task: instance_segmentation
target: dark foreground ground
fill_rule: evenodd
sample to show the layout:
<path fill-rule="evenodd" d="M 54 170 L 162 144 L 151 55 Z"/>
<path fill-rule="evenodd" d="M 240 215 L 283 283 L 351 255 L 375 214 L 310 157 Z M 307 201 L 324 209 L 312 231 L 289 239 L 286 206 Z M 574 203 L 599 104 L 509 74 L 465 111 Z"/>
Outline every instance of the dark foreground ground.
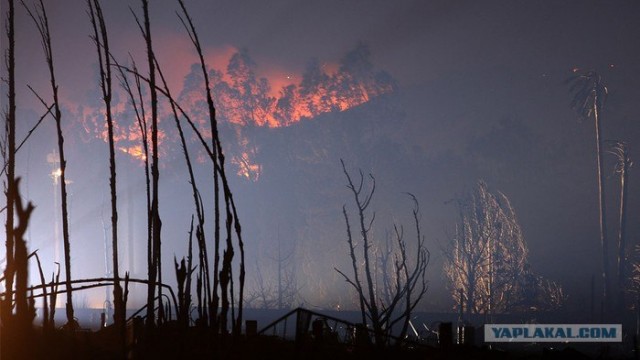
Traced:
<path fill-rule="evenodd" d="M 272 336 L 213 337 L 211 333 L 199 328 L 180 329 L 172 326 L 165 326 L 148 335 L 139 335 L 134 338 L 131 333 L 127 333 L 128 348 L 124 351 L 118 348 L 114 330 L 110 327 L 97 331 L 79 331 L 72 333 L 59 329 L 45 336 L 36 329 L 26 348 L 16 349 L 1 349 L 13 359 L 129 359 L 302 359 L 306 360 L 325 359 L 333 360 L 350 359 L 533 359 L 637 359 L 634 353 L 622 353 L 614 351 L 609 347 L 602 347 L 588 354 L 570 347 L 559 349 L 546 348 L 510 349 L 489 348 L 488 346 L 440 346 L 406 345 L 400 348 L 376 349 L 366 344 L 357 345 L 340 343 L 331 339 L 317 339 L 310 336 L 298 341 L 286 340 Z"/>

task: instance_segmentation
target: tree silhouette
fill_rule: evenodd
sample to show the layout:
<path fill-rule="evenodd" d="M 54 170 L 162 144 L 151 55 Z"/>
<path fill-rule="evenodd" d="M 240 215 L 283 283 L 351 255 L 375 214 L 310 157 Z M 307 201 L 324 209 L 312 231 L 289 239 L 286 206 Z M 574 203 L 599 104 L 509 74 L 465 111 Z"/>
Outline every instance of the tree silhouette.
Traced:
<path fill-rule="evenodd" d="M 215 328 L 223 334 L 227 333 L 228 315 L 231 309 L 232 327 L 232 333 L 236 336 L 240 336 L 243 313 L 243 309 L 245 277 L 245 252 L 241 226 L 232 192 L 229 185 L 225 167 L 225 156 L 223 152 L 218 130 L 218 125 L 209 76 L 199 38 L 190 16 L 182 0 L 178 0 L 183 15 L 180 19 L 189 37 L 197 52 L 203 77 L 212 139 L 211 147 L 209 147 L 191 121 L 189 123 L 198 135 L 212 163 L 214 172 L 214 188 L 215 224 L 214 285 L 210 315 Z M 223 253 L 222 262 L 219 265 L 219 249 L 221 237 L 220 226 L 220 202 L 219 196 L 220 186 L 221 184 L 225 213 L 225 239 L 226 247 Z M 240 254 L 239 265 L 238 283 L 237 316 L 236 311 L 235 293 L 233 271 L 233 261 L 235 254 L 233 242 L 234 234 L 237 241 L 237 246 Z M 220 311 L 218 316 L 218 304 Z M 220 288 L 218 294 L 218 284 Z"/>
<path fill-rule="evenodd" d="M 334 268 L 356 291 L 361 311 L 362 323 L 366 324 L 369 320 L 373 329 L 376 347 L 384 347 L 387 343 L 387 338 L 395 324 L 401 323 L 401 330 L 399 338 L 404 338 L 408 328 L 411 314 L 427 291 L 426 270 L 431 255 L 425 246 L 425 240 L 421 233 L 418 202 L 414 196 L 409 194 L 414 202 L 413 218 L 416 231 L 416 249 L 413 253 L 414 258 L 409 258 L 403 227 L 394 226 L 395 242 L 397 246 L 394 256 L 394 264 L 389 268 L 378 268 L 371 231 L 375 218 L 375 213 L 369 217 L 367 212 L 375 191 L 375 178 L 369 174 L 370 184 L 369 189 L 365 188 L 364 174 L 360 171 L 360 180 L 355 184 L 341 159 L 343 170 L 348 182 L 347 187 L 350 191 L 357 209 L 357 228 L 361 236 L 362 261 L 356 253 L 357 244 L 353 236 L 346 205 L 342 206 L 347 230 L 347 240 L 353 273 L 352 278 L 339 269 Z M 393 280 L 392 291 L 389 301 L 385 301 L 382 290 L 377 287 L 377 271 L 385 272 L 389 271 Z"/>
<path fill-rule="evenodd" d="M 609 246 L 607 238 L 606 215 L 605 197 L 603 165 L 603 144 L 601 120 L 602 112 L 608 92 L 607 88 L 602 81 L 601 76 L 593 70 L 575 74 L 566 81 L 570 84 L 570 91 L 574 94 L 571 103 L 571 108 L 575 110 L 581 119 L 586 120 L 593 118 L 595 128 L 598 190 L 600 235 L 600 239 L 602 250 L 602 258 L 603 302 L 604 308 L 608 310 L 610 306 L 609 299 L 611 295 L 611 281 L 608 248 Z"/>
<path fill-rule="evenodd" d="M 13 277 L 11 284 L 15 287 L 11 293 L 15 295 L 15 312 L 12 310 L 14 299 L 5 297 L 2 302 L 9 302 L 9 313 L 2 312 L 0 330 L 0 356 L 4 359 L 27 359 L 34 358 L 35 350 L 30 343 L 34 334 L 33 321 L 35 317 L 35 302 L 33 298 L 28 298 L 28 257 L 27 245 L 24 238 L 34 206 L 30 202 L 24 207 L 18 188 L 20 179 L 16 179 L 12 184 L 15 188 L 11 190 L 16 196 L 14 203 L 16 217 L 18 221 L 12 232 L 13 237 L 12 263 L 7 265 L 6 274 Z M 5 284 L 9 284 L 8 279 L 5 277 Z"/>
<path fill-rule="evenodd" d="M 514 310 L 529 311 L 554 310 L 563 305 L 565 296 L 561 286 L 532 272 L 527 262 L 528 250 L 515 211 L 506 195 L 500 192 L 492 193 L 485 182 L 479 180 L 473 191 L 465 196 L 454 200 L 458 213 L 458 220 L 454 234 L 449 247 L 445 252 L 445 265 L 444 269 L 454 301 L 466 315 L 479 314 L 491 315 Z"/>
<path fill-rule="evenodd" d="M 302 80 L 299 87 L 299 93 L 304 102 L 306 110 L 304 115 L 310 117 L 317 114 L 334 110 L 334 106 L 332 100 L 330 85 L 332 81 L 331 77 L 322 69 L 319 60 L 314 58 L 309 61 L 303 74 Z"/>
<path fill-rule="evenodd" d="M 293 263 L 295 251 L 295 245 L 285 253 L 282 248 L 281 240 L 278 236 L 278 243 L 275 256 L 269 257 L 276 266 L 275 271 L 269 271 L 269 276 L 265 276 L 266 270 L 271 267 L 263 263 L 256 261 L 254 281 L 245 301 L 249 307 L 265 309 L 291 309 L 296 301 L 301 301 L 300 292 L 301 288 L 298 284 L 297 270 Z"/>
<path fill-rule="evenodd" d="M 39 34 L 43 48 L 49 74 L 50 83 L 53 99 L 53 116 L 55 120 L 60 167 L 59 178 L 61 193 L 61 201 L 64 255 L 66 294 L 67 299 L 66 308 L 67 327 L 70 329 L 75 329 L 74 311 L 72 299 L 70 241 L 67 198 L 66 161 L 64 149 L 64 135 L 62 129 L 62 116 L 60 108 L 60 103 L 58 95 L 58 84 L 55 77 L 53 51 L 52 47 L 50 31 L 47 13 L 42 0 L 39 1 L 32 10 L 21 0 L 22 4 L 35 24 Z M 49 106 L 40 99 L 45 107 Z"/>
<path fill-rule="evenodd" d="M 89 9 L 89 14 L 94 33 L 92 37 L 95 44 L 98 57 L 100 82 L 105 109 L 105 115 L 107 126 L 109 153 L 110 186 L 111 208 L 112 250 L 112 260 L 114 284 L 113 294 L 114 296 L 114 316 L 115 326 L 118 331 L 119 346 L 124 352 L 126 309 L 126 305 L 124 302 L 124 295 L 119 276 L 118 231 L 117 195 L 116 176 L 116 169 L 114 135 L 114 122 L 112 112 L 112 86 L 111 59 L 109 49 L 109 44 L 107 30 L 101 6 L 99 0 L 87 0 L 87 4 Z"/>
<path fill-rule="evenodd" d="M 199 276 L 202 281 L 202 285 L 205 291 L 205 297 L 204 302 L 208 304 L 210 301 L 211 288 L 209 279 L 210 271 L 204 224 L 205 220 L 204 208 L 194 173 L 192 162 L 176 105 L 173 101 L 169 101 L 178 132 L 183 153 L 187 167 L 192 193 L 197 220 L 196 231 L 196 239 L 199 251 Z M 189 240 L 188 253 L 189 251 L 187 266 L 182 260 L 180 268 L 174 258 L 176 272 L 183 281 L 183 286 L 179 286 L 183 289 L 183 308 L 188 308 L 190 304 L 191 280 L 191 274 L 193 271 L 191 267 L 192 260 L 191 251 L 192 247 L 193 223 L 193 217 L 192 220 Z M 162 70 L 156 59 L 156 68 L 161 79 L 165 94 L 169 99 L 173 98 Z M 184 309 L 182 319 L 185 326 L 187 323 Z M 201 320 L 205 314 L 201 312 L 200 314 Z"/>
<path fill-rule="evenodd" d="M 612 148 L 609 152 L 616 157 L 615 173 L 619 174 L 620 188 L 620 195 L 618 240 L 617 266 L 617 299 L 618 303 L 616 307 L 619 309 L 625 309 L 625 301 L 624 290 L 627 279 L 626 233 L 627 213 L 628 200 L 627 199 L 628 178 L 629 170 L 632 165 L 627 144 L 622 141 L 613 141 Z"/>
<path fill-rule="evenodd" d="M 143 11 L 143 24 L 134 12 L 135 18 L 144 39 L 149 75 L 147 80 L 150 94 L 151 120 L 151 185 L 150 197 L 151 205 L 148 209 L 150 221 L 150 236 L 147 248 L 148 278 L 146 320 L 147 330 L 152 330 L 156 319 L 155 309 L 156 287 L 158 291 L 158 322 L 160 323 L 164 320 L 162 298 L 162 287 L 155 284 L 162 283 L 161 242 L 161 228 L 162 224 L 159 212 L 159 178 L 158 135 L 158 90 L 156 80 L 156 66 L 151 34 L 149 14 L 149 5 L 147 0 L 141 0 Z"/>
<path fill-rule="evenodd" d="M 8 77 L 7 81 L 8 89 L 8 110 L 5 117 L 5 132 L 6 139 L 3 143 L 2 150 L 2 154 L 6 164 L 6 176 L 7 176 L 5 193 L 6 199 L 6 222 L 5 226 L 6 242 L 6 265 L 4 274 L 5 282 L 5 299 L 0 302 L 0 318 L 6 318 L 10 315 L 13 305 L 13 276 L 12 272 L 14 268 L 14 238 L 13 234 L 14 222 L 14 204 L 16 196 L 14 192 L 15 188 L 15 154 L 16 152 L 15 145 L 16 99 L 15 86 L 15 9 L 13 0 L 9 0 L 8 4 L 6 33 L 9 46 L 7 50 L 6 59 Z"/>
<path fill-rule="evenodd" d="M 517 302 L 518 285 L 524 274 L 527 250 L 521 230 L 514 211 L 506 196 L 499 192 L 497 196 L 490 192 L 485 182 L 479 181 L 471 194 L 456 201 L 459 218 L 450 248 L 445 253 L 446 261 L 444 270 L 449 281 L 452 294 L 456 304 L 463 304 L 467 315 L 476 313 L 491 314 L 504 312 Z"/>

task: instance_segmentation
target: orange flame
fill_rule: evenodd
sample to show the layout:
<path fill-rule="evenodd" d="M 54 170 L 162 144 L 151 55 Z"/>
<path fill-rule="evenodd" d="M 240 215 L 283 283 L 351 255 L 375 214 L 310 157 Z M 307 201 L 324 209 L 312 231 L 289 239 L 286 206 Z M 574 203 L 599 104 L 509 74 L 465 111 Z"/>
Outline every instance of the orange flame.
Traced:
<path fill-rule="evenodd" d="M 128 154 L 134 158 L 143 161 L 145 161 L 147 157 L 146 156 L 143 149 L 142 145 L 135 145 L 127 147 L 121 146 L 117 149 L 124 153 Z"/>
<path fill-rule="evenodd" d="M 360 45 L 347 55 L 341 64 L 311 62 L 302 76 L 288 75 L 281 71 L 273 71 L 264 77 L 258 77 L 258 69 L 246 52 L 242 50 L 237 52 L 230 57 L 225 71 L 211 70 L 212 90 L 219 120 L 233 125 L 236 130 L 238 151 L 232 151 L 232 163 L 236 166 L 238 175 L 254 181 L 259 178 L 261 166 L 254 161 L 256 151 L 244 129 L 251 127 L 264 127 L 275 128 L 289 126 L 305 119 L 311 119 L 323 113 L 341 112 L 363 104 L 374 98 L 394 90 L 394 84 L 389 75 L 382 73 L 374 73 L 368 61 L 368 51 L 365 46 Z M 205 100 L 202 93 L 203 81 L 198 69 L 194 68 L 185 78 L 184 86 L 179 98 L 184 107 L 190 109 L 192 118 L 198 119 L 200 128 L 206 129 Z"/>
<path fill-rule="evenodd" d="M 248 153 L 244 152 L 239 156 L 233 156 L 230 162 L 238 167 L 237 175 L 253 181 L 258 181 L 259 177 L 261 173 L 261 164 L 253 163 Z"/>
<path fill-rule="evenodd" d="M 231 52 L 229 48 L 220 56 L 206 56 L 218 67 L 222 67 L 226 59 L 226 70 L 211 69 L 209 73 L 219 123 L 232 125 L 236 133 L 236 142 L 224 142 L 238 175 L 252 181 L 259 179 L 263 167 L 255 161 L 258 149 L 247 134 L 247 129 L 253 127 L 276 128 L 290 126 L 306 119 L 311 119 L 323 113 L 341 112 L 363 104 L 378 96 L 392 92 L 395 86 L 390 76 L 384 73 L 374 73 L 368 59 L 369 54 L 366 46 L 360 44 L 352 52 L 348 53 L 340 64 L 322 63 L 313 60 L 302 75 L 294 75 L 282 70 L 263 71 L 266 76 L 260 77 L 256 65 L 245 50 Z M 193 64 L 185 77 L 177 100 L 197 125 L 205 138 L 211 138 L 206 100 L 204 96 L 204 83 L 199 65 Z M 140 132 L 137 122 L 133 120 L 133 112 L 126 101 L 114 105 L 114 116 L 118 122 L 114 127 L 114 137 L 119 151 L 139 160 L 145 159 Z M 104 113 L 100 112 L 101 107 L 79 109 L 86 132 L 108 142 Z M 176 143 L 177 135 L 172 126 L 171 114 L 167 104 L 160 110 L 161 128 L 159 132 L 160 149 L 166 153 L 166 147 L 178 144 L 166 144 L 169 140 Z"/>

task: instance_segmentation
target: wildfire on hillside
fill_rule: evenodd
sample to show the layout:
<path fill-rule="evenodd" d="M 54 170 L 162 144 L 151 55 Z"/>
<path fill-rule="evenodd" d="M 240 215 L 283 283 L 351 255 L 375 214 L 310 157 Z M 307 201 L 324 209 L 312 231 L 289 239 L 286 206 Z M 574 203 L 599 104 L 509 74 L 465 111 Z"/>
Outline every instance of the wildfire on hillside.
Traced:
<path fill-rule="evenodd" d="M 363 44 L 358 44 L 355 49 L 346 54 L 338 65 L 321 64 L 316 60 L 310 61 L 302 76 L 271 75 L 259 77 L 256 71 L 257 67 L 246 50 L 238 50 L 230 57 L 225 70 L 213 69 L 209 71 L 218 123 L 232 128 L 236 138 L 222 141 L 237 175 L 253 181 L 258 181 L 263 167 L 255 160 L 260 148 L 251 138 L 249 129 L 258 127 L 277 128 L 289 126 L 325 113 L 344 111 L 363 104 L 378 96 L 392 92 L 395 87 L 393 79 L 386 72 L 374 72 L 368 48 Z M 211 133 L 204 89 L 204 82 L 199 65 L 195 64 L 184 78 L 183 87 L 179 93 L 177 100 L 196 124 L 204 137 L 210 139 Z M 130 104 L 121 95 L 120 103 L 115 106 L 117 123 L 114 130 L 118 149 L 136 159 L 145 160 L 140 128 Z M 178 145 L 177 135 L 168 104 L 162 104 L 159 112 L 161 123 L 159 137 L 161 151 L 168 152 L 167 147 L 172 148 Z M 102 107 L 83 112 L 83 125 L 87 133 L 107 141 L 106 127 Z M 282 88 L 274 89 L 272 84 L 278 84 Z M 301 79 L 297 83 L 293 79 Z"/>

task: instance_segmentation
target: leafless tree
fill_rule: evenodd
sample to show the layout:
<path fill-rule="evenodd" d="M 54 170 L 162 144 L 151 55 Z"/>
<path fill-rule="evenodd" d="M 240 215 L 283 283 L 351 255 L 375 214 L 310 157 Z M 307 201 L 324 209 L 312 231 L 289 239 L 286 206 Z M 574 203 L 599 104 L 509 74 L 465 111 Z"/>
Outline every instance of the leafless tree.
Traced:
<path fill-rule="evenodd" d="M 53 113 L 56 124 L 58 149 L 60 164 L 60 179 L 61 199 L 62 221 L 64 256 L 65 274 L 67 303 L 66 304 L 67 327 L 71 329 L 75 327 L 74 313 L 71 286 L 71 266 L 70 243 L 67 200 L 66 161 L 64 149 L 64 135 L 62 129 L 62 117 L 58 95 L 58 85 L 55 77 L 53 51 L 47 14 L 42 0 L 39 0 L 32 10 L 21 0 L 22 4 L 35 24 L 40 36 L 50 77 L 50 82 L 53 99 Z M 49 107 L 40 99 L 47 108 Z"/>
<path fill-rule="evenodd" d="M 425 240 L 421 232 L 418 202 L 414 196 L 410 195 L 414 203 L 413 217 L 416 231 L 416 241 L 415 258 L 408 258 L 407 245 L 402 226 L 394 226 L 394 236 L 397 247 L 393 256 L 393 264 L 390 268 L 382 269 L 376 265 L 376 256 L 373 251 L 375 245 L 371 232 L 375 217 L 375 213 L 368 215 L 368 210 L 375 191 L 375 178 L 369 174 L 370 186 L 365 189 L 365 179 L 361 170 L 359 182 L 354 183 L 343 161 L 341 161 L 343 170 L 348 182 L 347 187 L 351 192 L 357 209 L 358 229 L 361 237 L 357 244 L 354 239 L 346 205 L 342 207 L 347 230 L 347 239 L 353 272 L 351 276 L 336 268 L 335 269 L 356 291 L 361 310 L 362 322 L 371 324 L 374 334 L 376 346 L 381 347 L 387 345 L 386 336 L 391 334 L 394 325 L 401 323 L 400 338 L 404 337 L 408 329 L 410 317 L 412 312 L 422 299 L 427 290 L 426 271 L 431 255 L 425 246 Z M 393 282 L 390 299 L 386 302 L 383 292 L 376 282 L 376 268 L 382 271 L 391 271 Z M 355 254 L 361 243 L 361 255 Z"/>
<path fill-rule="evenodd" d="M 209 279 L 210 277 L 209 258 L 204 227 L 205 219 L 204 209 L 194 173 L 192 163 L 176 103 L 170 100 L 170 105 L 178 132 L 187 168 L 192 191 L 197 221 L 195 234 L 199 252 L 199 275 L 204 292 L 204 297 L 203 302 L 210 305 L 211 288 Z M 189 255 L 189 265 L 185 273 L 185 298 L 190 298 L 191 271 L 191 255 Z M 166 80 L 159 64 L 155 59 L 156 67 L 164 88 L 164 93 L 169 99 L 173 99 Z M 201 321 L 205 319 L 209 311 L 208 306 L 200 306 L 201 312 L 199 313 Z M 193 232 L 191 228 L 189 240 L 189 254 L 191 251 L 191 244 Z M 181 265 L 181 269 L 185 267 Z M 177 262 L 176 269 L 178 269 Z"/>
<path fill-rule="evenodd" d="M 525 313 L 538 313 L 543 312 L 556 311 L 562 308 L 567 300 L 567 296 L 564 291 L 561 285 L 551 280 L 532 272 L 527 264 L 525 268 L 525 272 L 519 281 L 518 288 L 511 305 L 510 311 Z"/>
<path fill-rule="evenodd" d="M 5 278 L 5 297 L 2 301 L 0 307 L 0 318 L 7 318 L 12 311 L 13 303 L 13 276 L 12 272 L 14 268 L 13 264 L 14 246 L 13 236 L 14 218 L 14 204 L 16 196 L 14 192 L 15 186 L 15 133 L 16 111 L 15 74 L 15 15 L 14 0 L 9 0 L 8 3 L 6 32 L 8 45 L 7 53 L 5 58 L 8 76 L 7 80 L 8 90 L 8 108 L 5 117 L 5 133 L 6 139 L 3 144 L 3 156 L 7 165 L 6 171 L 7 179 L 5 184 L 6 206 L 6 224 L 5 228 L 6 238 L 6 264 L 4 276 Z"/>
<path fill-rule="evenodd" d="M 151 208 L 151 189 L 149 155 L 149 146 L 148 125 L 146 120 L 146 116 L 142 85 L 142 81 L 135 62 L 132 58 L 132 67 L 131 71 L 134 75 L 134 79 L 135 89 L 131 84 L 127 76 L 126 68 L 122 66 L 114 59 L 112 59 L 120 75 L 120 82 L 121 86 L 125 91 L 128 97 L 134 112 L 140 133 L 141 137 L 141 144 L 143 152 L 143 156 L 145 179 L 145 183 L 147 228 L 147 253 L 148 267 L 152 264 L 151 248 L 152 240 L 152 228 L 153 224 L 150 210 Z"/>
<path fill-rule="evenodd" d="M 192 248 L 193 226 L 193 218 L 192 216 L 190 231 L 189 230 L 188 253 L 186 263 L 183 257 L 179 265 L 174 256 L 174 264 L 178 289 L 178 307 L 177 320 L 181 327 L 186 328 L 188 327 L 190 318 L 189 314 L 191 306 L 191 278 L 193 270 L 192 267 Z"/>
<path fill-rule="evenodd" d="M 277 256 L 274 260 L 277 265 L 277 297 L 276 308 L 279 309 L 290 308 L 298 295 L 300 290 L 298 286 L 294 264 L 292 263 L 293 255 L 295 251 L 295 246 L 286 254 L 283 253 L 280 238 L 278 238 Z"/>
<path fill-rule="evenodd" d="M 287 309 L 293 307 L 296 301 L 301 301 L 300 294 L 301 287 L 299 286 L 293 261 L 294 257 L 295 247 L 286 252 L 282 251 L 280 240 L 278 240 L 277 253 L 275 257 L 269 257 L 276 265 L 276 270 L 267 272 L 266 269 L 272 269 L 268 266 L 260 265 L 256 260 L 255 273 L 252 284 L 245 300 L 246 306 L 265 309 Z"/>
<path fill-rule="evenodd" d="M 126 306 L 122 287 L 120 283 L 119 269 L 118 244 L 118 223 L 117 200 L 116 169 L 114 135 L 114 123 L 111 104 L 112 100 L 112 70 L 107 29 L 99 0 L 87 0 L 90 18 L 93 30 L 92 38 L 95 44 L 98 57 L 100 82 L 105 109 L 105 115 L 107 126 L 109 153 L 111 212 L 112 248 L 112 261 L 114 284 L 113 294 L 114 296 L 114 321 L 119 333 L 119 348 L 124 349 L 125 334 Z"/>
<path fill-rule="evenodd" d="M 17 196 L 14 200 L 15 211 L 18 221 L 12 232 L 13 237 L 13 250 L 12 259 L 11 268 L 6 273 L 13 277 L 11 284 L 15 287 L 12 292 L 15 296 L 15 314 L 10 307 L 8 313 L 2 313 L 2 331 L 0 335 L 0 357 L 10 359 L 17 359 L 28 358 L 34 354 L 34 350 L 29 343 L 33 334 L 32 322 L 35 317 L 35 302 L 28 299 L 28 255 L 27 246 L 24 236 L 26 232 L 31 214 L 34 208 L 30 202 L 24 207 L 18 190 L 19 178 L 11 184 L 17 188 L 11 190 Z M 5 297 L 4 301 L 8 301 L 12 305 L 12 299 Z M 9 283 L 6 278 L 5 284 Z"/>
<path fill-rule="evenodd" d="M 611 294 L 611 281 L 608 248 L 609 246 L 607 238 L 606 215 L 605 196 L 603 164 L 603 142 L 601 121 L 603 108 L 605 103 L 608 92 L 607 88 L 604 84 L 600 75 L 593 70 L 580 73 L 577 73 L 568 80 L 573 97 L 571 107 L 576 110 L 581 119 L 586 120 L 593 118 L 595 126 L 598 192 L 600 236 L 602 251 L 603 302 L 605 309 L 609 309 L 611 305 L 609 301 Z"/>
<path fill-rule="evenodd" d="M 141 0 L 143 12 L 142 22 L 132 10 L 132 12 L 144 39 L 145 43 L 149 75 L 145 80 L 149 87 L 151 114 L 151 153 L 150 190 L 147 195 L 150 205 L 148 209 L 149 223 L 149 234 L 147 250 L 148 276 L 146 320 L 147 329 L 150 330 L 156 322 L 155 303 L 157 289 L 158 309 L 157 320 L 160 324 L 164 319 L 162 299 L 162 288 L 155 285 L 162 282 L 161 243 L 161 228 L 162 224 L 159 212 L 159 177 L 158 134 L 158 88 L 156 80 L 156 65 L 153 47 L 149 11 L 149 5 L 147 0 Z M 136 82 L 141 75 L 134 71 Z M 146 123 L 144 128 L 143 135 L 147 134 Z M 141 98 L 140 107 L 144 103 Z M 145 146 L 145 153 L 149 150 Z M 130 95 L 130 99 L 134 98 Z"/>
<path fill-rule="evenodd" d="M 560 285 L 533 273 L 527 262 L 528 250 L 514 209 L 506 195 L 500 192 L 492 193 L 484 181 L 479 181 L 472 192 L 463 197 L 454 200 L 458 213 L 456 228 L 449 247 L 445 251 L 445 264 L 444 269 L 454 301 L 467 316 L 471 314 L 484 314 L 489 315 L 514 311 L 533 311 L 558 309 L 566 298 Z"/>
<path fill-rule="evenodd" d="M 214 220 L 215 224 L 214 275 L 214 282 L 212 298 L 211 314 L 214 325 L 224 334 L 227 330 L 227 322 L 228 312 L 231 307 L 232 330 L 235 335 L 240 335 L 242 321 L 245 276 L 245 260 L 244 245 L 241 228 L 233 195 L 229 186 L 225 169 L 225 158 L 219 136 L 215 109 L 211 92 L 211 86 L 207 69 L 198 35 L 191 18 L 182 0 L 178 0 L 182 11 L 180 18 L 197 52 L 203 74 L 212 138 L 211 148 L 204 141 L 203 143 L 213 165 L 214 177 L 215 211 Z M 220 228 L 220 210 L 219 188 L 222 184 L 222 193 L 225 206 L 225 223 L 226 247 L 223 253 L 222 264 L 219 263 L 219 250 L 221 237 Z M 237 240 L 237 246 L 240 253 L 238 281 L 237 317 L 235 314 L 233 274 L 232 262 L 235 254 L 233 242 L 233 234 Z M 218 285 L 220 297 L 220 314 L 218 318 Z M 194 123 L 190 122 L 192 128 Z"/>
<path fill-rule="evenodd" d="M 446 261 L 444 269 L 456 304 L 464 304 L 467 314 L 476 313 L 491 314 L 508 310 L 515 300 L 519 281 L 523 275 L 527 250 L 514 210 L 505 195 L 500 193 L 496 196 L 490 192 L 486 184 L 480 180 L 472 193 L 465 198 L 456 199 L 459 220 L 449 249 L 445 251 Z"/>
<path fill-rule="evenodd" d="M 148 84 L 150 88 L 165 96 L 170 102 L 176 119 L 177 112 L 186 120 L 204 148 L 213 165 L 214 175 L 214 210 L 215 236 L 214 261 L 214 282 L 210 297 L 211 301 L 202 310 L 199 305 L 199 313 L 204 313 L 208 309 L 211 325 L 220 332 L 226 332 L 228 314 L 231 309 L 232 327 L 234 334 L 239 334 L 241 329 L 245 279 L 244 248 L 240 223 L 232 193 L 228 183 L 224 165 L 225 160 L 217 128 L 216 111 L 211 93 L 211 88 L 201 46 L 194 26 L 183 3 L 179 0 L 182 10 L 182 16 L 179 16 L 198 54 L 205 79 L 205 89 L 212 132 L 212 146 L 206 142 L 203 135 L 189 115 L 175 100 L 167 88 L 163 88 L 157 85 L 155 78 L 143 76 L 136 69 L 132 69 L 116 64 L 123 73 L 129 73 Z M 219 254 L 221 237 L 220 224 L 220 189 L 224 200 L 226 244 L 221 263 Z M 234 289 L 234 279 L 232 267 L 235 252 L 233 241 L 235 236 L 240 254 L 238 281 L 238 288 Z M 208 296 L 204 276 L 199 276 L 196 287 L 198 302 L 201 303 L 203 286 L 205 286 L 205 302 Z M 150 38 L 146 22 L 144 28 L 136 16 L 139 25 L 148 44 Z M 152 54 L 155 65 L 149 67 L 161 75 L 155 58 Z M 149 259 L 156 258 L 157 249 L 149 250 Z M 160 230 L 152 222 L 151 228 L 154 232 Z M 154 173 L 152 160 L 152 172 L 151 176 L 153 184 Z M 157 95 L 155 100 L 151 101 L 153 114 L 153 105 L 157 100 Z M 152 147 L 154 127 L 152 123 Z M 204 239 L 204 232 L 200 232 L 202 239 Z M 235 314 L 236 304 L 238 309 L 237 316 Z M 233 298 L 238 295 L 237 303 Z M 154 206 L 153 199 L 151 205 L 152 210 Z M 148 2 L 143 1 L 143 6 Z M 206 261 L 201 258 L 201 262 Z"/>

